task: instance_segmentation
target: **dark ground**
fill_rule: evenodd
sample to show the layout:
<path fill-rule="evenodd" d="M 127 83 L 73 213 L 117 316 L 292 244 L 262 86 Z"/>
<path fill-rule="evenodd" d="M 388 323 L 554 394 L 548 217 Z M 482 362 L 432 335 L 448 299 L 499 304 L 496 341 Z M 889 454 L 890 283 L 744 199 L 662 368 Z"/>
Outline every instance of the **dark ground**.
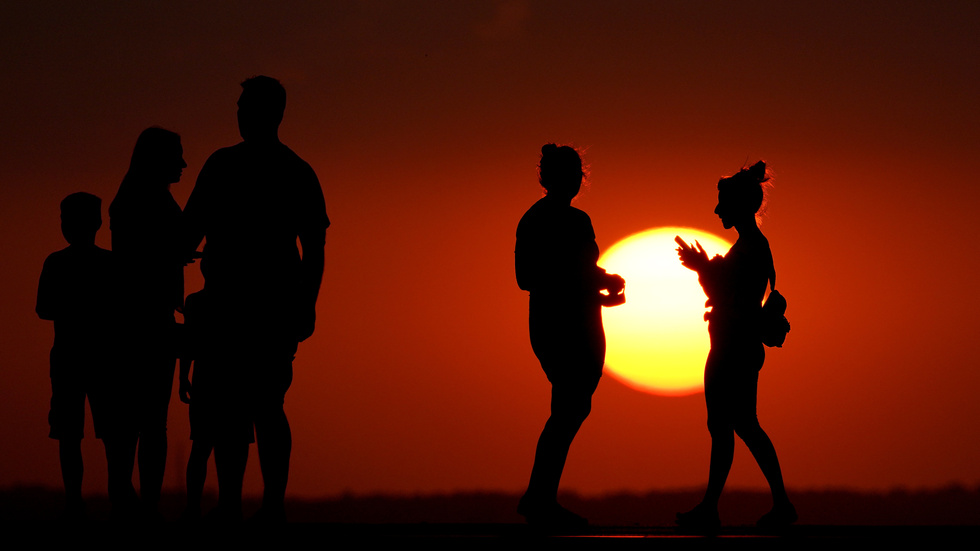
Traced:
<path fill-rule="evenodd" d="M 693 507 L 700 496 L 699 490 L 641 494 L 614 494 L 589 498 L 567 493 L 560 499 L 565 506 L 589 518 L 592 526 L 582 534 L 559 536 L 533 532 L 514 511 L 519 496 L 499 493 L 468 493 L 416 496 L 344 496 L 319 500 L 291 500 L 286 504 L 290 525 L 273 530 L 249 525 L 222 528 L 191 526 L 178 522 L 184 497 L 176 494 L 166 496 L 161 509 L 166 522 L 161 525 L 121 526 L 110 521 L 107 499 L 91 495 L 87 500 L 88 522 L 70 527 L 58 521 L 63 496 L 58 491 L 36 488 L 11 488 L 0 490 L 0 522 L 7 536 L 47 545 L 67 545 L 86 540 L 103 542 L 107 548 L 130 547 L 147 538 L 158 544 L 195 548 L 231 545 L 288 547 L 305 546 L 313 542 L 354 545 L 365 540 L 416 541 L 429 545 L 484 544 L 494 547 L 547 538 L 549 545 L 615 546 L 646 545 L 656 538 L 658 547 L 683 548 L 765 548 L 798 543 L 826 547 L 848 542 L 901 543 L 979 542 L 980 538 L 980 488 L 951 487 L 932 491 L 894 491 L 878 494 L 839 490 L 791 492 L 801 521 L 783 534 L 763 534 L 753 526 L 756 519 L 770 507 L 766 492 L 728 491 L 723 498 L 721 514 L 725 526 L 715 538 L 684 534 L 673 526 L 674 513 Z M 246 504 L 246 517 L 258 507 L 255 501 Z"/>

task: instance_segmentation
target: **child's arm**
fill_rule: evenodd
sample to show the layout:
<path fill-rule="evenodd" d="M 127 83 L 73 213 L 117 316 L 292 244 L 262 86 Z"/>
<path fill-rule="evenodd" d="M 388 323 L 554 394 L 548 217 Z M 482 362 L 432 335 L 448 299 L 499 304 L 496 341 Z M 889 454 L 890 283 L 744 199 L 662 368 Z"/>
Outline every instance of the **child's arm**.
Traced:
<path fill-rule="evenodd" d="M 56 282 L 50 256 L 45 262 L 40 276 L 38 288 L 36 307 L 36 312 L 41 319 L 46 320 L 54 320 L 57 312 Z"/>

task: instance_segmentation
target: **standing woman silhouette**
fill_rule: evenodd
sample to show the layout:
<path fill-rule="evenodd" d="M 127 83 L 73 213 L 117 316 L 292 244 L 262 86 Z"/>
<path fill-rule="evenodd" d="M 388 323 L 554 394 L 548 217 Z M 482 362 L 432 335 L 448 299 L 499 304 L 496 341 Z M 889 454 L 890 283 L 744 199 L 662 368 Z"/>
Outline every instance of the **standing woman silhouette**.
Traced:
<path fill-rule="evenodd" d="M 607 273 L 596 265 L 599 252 L 590 218 L 586 213 L 569 205 L 579 192 L 584 176 L 581 158 L 573 147 L 548 144 L 542 147 L 538 181 L 547 193 L 527 211 L 518 225 L 515 258 L 517 282 L 520 288 L 530 292 L 529 323 L 531 346 L 552 386 L 551 412 L 538 441 L 528 489 L 520 501 L 518 511 L 531 524 L 547 527 L 578 527 L 588 524 L 585 519 L 561 507 L 556 498 L 560 479 L 571 442 L 591 410 L 591 399 L 601 376 L 605 352 L 605 340 L 600 308 L 625 302 L 623 277 Z"/>
<path fill-rule="evenodd" d="M 759 520 L 759 527 L 776 528 L 796 522 L 797 514 L 786 493 L 778 460 L 773 444 L 758 422 L 756 410 L 758 378 L 765 356 L 760 327 L 763 299 L 769 280 L 776 281 L 773 260 L 768 241 L 759 229 L 757 215 L 762 209 L 765 194 L 763 187 L 769 180 L 764 160 L 760 162 L 718 182 L 718 203 L 715 210 L 725 229 L 736 228 L 739 237 L 727 254 L 709 259 L 699 243 L 692 247 L 677 238 L 679 259 L 684 266 L 697 272 L 711 309 L 706 315 L 711 347 L 705 366 L 704 389 L 711 445 L 709 480 L 703 500 L 691 511 L 677 515 L 677 524 L 687 528 L 713 530 L 720 526 L 718 503 L 733 461 L 735 433 L 743 440 L 755 458 L 769 484 L 774 508 Z"/>
<path fill-rule="evenodd" d="M 126 506 L 119 501 L 135 495 L 132 486 L 132 471 L 137 440 L 139 444 L 139 469 L 143 514 L 152 519 L 156 517 L 165 468 L 167 449 L 166 423 L 174 376 L 176 357 L 174 313 L 183 303 L 183 259 L 180 255 L 180 208 L 169 191 L 170 184 L 179 182 L 185 164 L 179 134 L 153 126 L 143 131 L 137 139 L 129 168 L 109 209 L 112 249 L 121 270 L 120 311 L 122 330 L 116 393 L 125 405 L 116 415 L 125 414 L 126 419 L 117 418 L 116 423 L 127 427 L 118 429 L 107 448 L 110 476 L 110 497 L 114 494 L 113 509 Z"/>

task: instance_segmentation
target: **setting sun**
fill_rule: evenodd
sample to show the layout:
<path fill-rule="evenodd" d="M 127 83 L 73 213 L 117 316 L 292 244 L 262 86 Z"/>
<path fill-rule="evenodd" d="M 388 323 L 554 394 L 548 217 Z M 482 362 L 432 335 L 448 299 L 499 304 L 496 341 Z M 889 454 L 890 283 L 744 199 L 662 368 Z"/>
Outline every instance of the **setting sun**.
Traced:
<path fill-rule="evenodd" d="M 619 380 L 636 389 L 660 395 L 686 395 L 700 391 L 703 385 L 703 369 L 709 346 L 706 324 L 703 320 L 705 296 L 697 280 L 697 274 L 683 267 L 677 259 L 675 236 L 679 236 L 692 245 L 698 240 L 710 256 L 726 253 L 731 244 L 718 236 L 697 229 L 680 227 L 661 227 L 634 234 L 618 242 L 600 258 L 599 264 L 609 272 L 622 275 L 626 280 L 626 303 L 615 308 L 603 308 L 603 321 L 607 339 L 606 370 Z"/>

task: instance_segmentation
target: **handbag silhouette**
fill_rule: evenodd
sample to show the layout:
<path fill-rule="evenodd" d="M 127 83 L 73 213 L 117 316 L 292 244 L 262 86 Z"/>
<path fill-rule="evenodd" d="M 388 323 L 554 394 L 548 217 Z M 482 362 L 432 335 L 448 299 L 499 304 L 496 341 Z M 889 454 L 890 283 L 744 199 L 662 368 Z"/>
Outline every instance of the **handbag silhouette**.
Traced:
<path fill-rule="evenodd" d="M 782 347 L 790 328 L 790 324 L 785 316 L 787 301 L 775 288 L 775 274 L 773 273 L 770 279 L 771 292 L 762 308 L 761 333 L 763 344 L 769 347 Z"/>

